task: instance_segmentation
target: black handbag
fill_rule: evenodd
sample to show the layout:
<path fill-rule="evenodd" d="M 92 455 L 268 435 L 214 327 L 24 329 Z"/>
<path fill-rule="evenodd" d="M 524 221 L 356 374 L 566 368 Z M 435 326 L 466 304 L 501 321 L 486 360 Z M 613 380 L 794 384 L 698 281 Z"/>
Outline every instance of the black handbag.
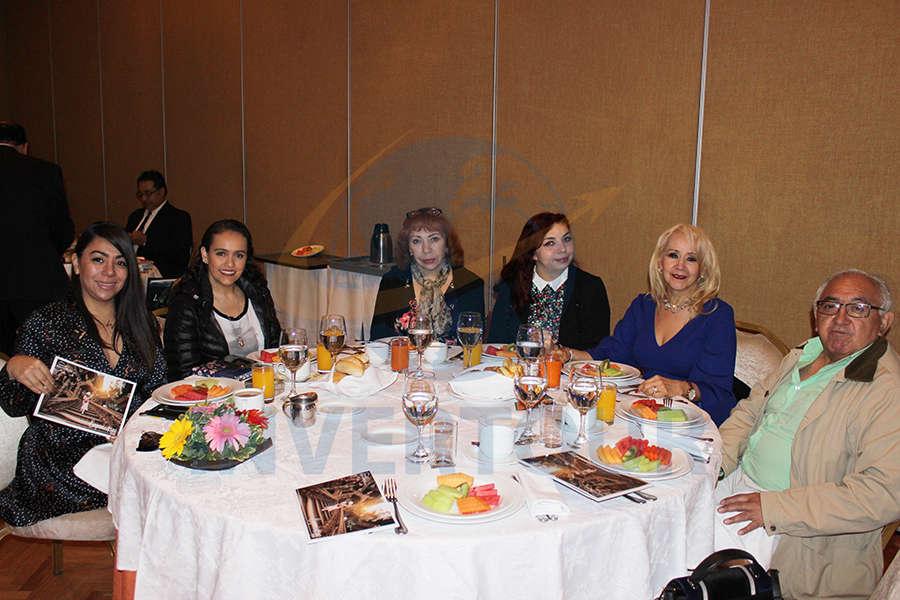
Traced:
<path fill-rule="evenodd" d="M 657 600 L 782 600 L 778 571 L 773 569 L 765 571 L 750 553 L 737 549 L 726 549 L 715 552 L 702 561 L 693 571 L 690 576 L 671 580 L 665 587 Z"/>

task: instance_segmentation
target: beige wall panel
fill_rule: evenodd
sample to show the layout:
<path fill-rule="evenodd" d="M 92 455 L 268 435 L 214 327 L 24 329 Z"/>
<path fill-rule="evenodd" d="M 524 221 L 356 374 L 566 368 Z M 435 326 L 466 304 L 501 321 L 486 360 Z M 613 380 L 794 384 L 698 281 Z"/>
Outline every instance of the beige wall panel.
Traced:
<path fill-rule="evenodd" d="M 6 43 L 9 50 L 8 74 L 10 83 L 8 116 L 1 117 L 12 119 L 25 127 L 29 141 L 29 152 L 37 157 L 56 162 L 51 95 L 50 34 L 47 0 L 7 0 L 7 27 L 8 37 Z"/>
<path fill-rule="evenodd" d="M 103 194 L 103 174 L 100 119 L 100 89 L 98 59 L 97 16 L 97 3 L 93 0 L 57 1 L 52 3 L 51 22 L 53 33 L 53 58 L 56 125 L 59 162 L 63 169 L 69 205 L 76 228 L 76 235 L 92 222 L 106 218 Z"/>
<path fill-rule="evenodd" d="M 676 222 L 690 222 L 696 140 L 704 3 L 700 0 L 673 3 L 582 0 L 564 3 L 522 2 L 500 4 L 498 139 L 495 250 L 495 280 L 503 257 L 510 255 L 527 216 L 543 210 L 567 212 L 575 233 L 578 260 L 583 268 L 604 278 L 609 293 L 613 326 L 636 294 L 647 290 L 647 260 L 660 232 Z"/>
<path fill-rule="evenodd" d="M 242 186 L 240 46 L 241 40 L 239 0 L 194 3 L 167 0 L 163 2 L 165 62 L 166 156 L 168 171 L 167 182 L 173 204 L 191 213 L 195 246 L 210 223 L 223 218 L 244 219 Z"/>
<path fill-rule="evenodd" d="M 388 222 L 392 236 L 396 240 L 406 211 L 425 206 L 439 206 L 451 218 L 464 246 L 467 266 L 487 280 L 489 266 L 491 114 L 493 67 L 493 2 L 468 0 L 452 3 L 430 0 L 423 2 L 351 2 L 351 163 L 355 178 L 351 186 L 351 254 L 368 255 L 370 239 L 375 222 Z"/>
<path fill-rule="evenodd" d="M 155 169 L 164 172 L 164 157 L 159 2 L 154 0 L 101 0 L 100 7 L 103 114 L 109 219 L 124 225 L 129 213 L 139 206 L 134 196 L 137 176 L 144 170 Z"/>
<path fill-rule="evenodd" d="M 328 253 L 344 254 L 346 250 L 346 146 L 347 133 L 346 54 L 347 5 L 326 0 L 299 3 L 288 0 L 244 4 L 244 36 L 247 191 L 247 223 L 256 236 L 254 241 L 258 252 L 274 252 L 310 243 L 323 243 Z"/>
<path fill-rule="evenodd" d="M 897 183 L 900 179 L 900 123 L 897 100 L 900 95 L 900 4 L 890 1 L 823 3 L 811 0 L 803 2 L 726 3 L 713 8 L 710 25 L 709 66 L 702 172 L 700 221 L 719 244 L 723 268 L 723 296 L 734 305 L 737 318 L 767 325 L 791 345 L 810 337 L 808 318 L 813 293 L 828 274 L 842 268 L 856 267 L 884 274 L 896 292 L 900 283 L 900 263 L 896 258 L 900 216 Z M 896 345 L 900 338 L 896 326 L 891 338 Z"/>

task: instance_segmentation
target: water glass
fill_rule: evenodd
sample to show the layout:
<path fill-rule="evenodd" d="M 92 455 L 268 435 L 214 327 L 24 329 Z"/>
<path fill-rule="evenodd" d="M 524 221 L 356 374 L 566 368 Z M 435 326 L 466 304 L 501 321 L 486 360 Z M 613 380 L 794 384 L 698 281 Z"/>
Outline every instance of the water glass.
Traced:
<path fill-rule="evenodd" d="M 454 466 L 457 443 L 457 423 L 447 420 L 436 421 L 432 425 L 433 430 L 432 445 L 432 457 L 430 463 L 432 467 Z"/>
<path fill-rule="evenodd" d="M 280 341 L 279 354 L 283 364 L 291 373 L 291 385 L 289 396 L 296 395 L 296 373 L 300 366 L 306 363 L 308 356 L 308 344 L 306 330 L 301 328 L 287 328 L 282 331 Z"/>
<path fill-rule="evenodd" d="M 402 399 L 402 408 L 407 419 L 417 427 L 417 448 L 407 456 L 407 460 L 414 463 L 421 463 L 426 461 L 430 455 L 429 451 L 424 447 L 422 434 L 424 426 L 430 423 L 437 413 L 438 401 L 433 378 L 421 376 L 416 373 L 406 377 Z"/>
<path fill-rule="evenodd" d="M 562 424 L 564 407 L 565 405 L 555 401 L 542 404 L 541 429 L 541 442 L 547 448 L 559 448 L 562 444 Z"/>
<path fill-rule="evenodd" d="M 524 324 L 518 328 L 516 339 L 516 346 L 519 357 L 524 360 L 537 360 L 541 355 L 544 348 L 544 344 L 543 329 L 534 325 Z"/>

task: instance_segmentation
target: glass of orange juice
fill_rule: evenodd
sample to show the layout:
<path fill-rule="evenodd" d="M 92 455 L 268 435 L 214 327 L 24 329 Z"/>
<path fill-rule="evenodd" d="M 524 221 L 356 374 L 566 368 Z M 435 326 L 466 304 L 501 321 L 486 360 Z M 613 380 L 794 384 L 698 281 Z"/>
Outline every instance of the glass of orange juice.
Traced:
<path fill-rule="evenodd" d="M 322 342 L 317 344 L 317 371 L 320 373 L 330 373 L 332 364 L 331 354 Z"/>
<path fill-rule="evenodd" d="M 599 399 L 596 406 L 597 420 L 601 420 L 610 425 L 614 423 L 615 405 L 617 389 L 614 385 L 608 384 L 603 386 Z"/>
<path fill-rule="evenodd" d="M 481 314 L 474 312 L 464 312 L 460 314 L 457 325 L 457 336 L 460 343 L 463 347 L 463 361 L 466 368 L 479 364 L 481 360 L 482 337 L 483 329 L 483 322 Z"/>
<path fill-rule="evenodd" d="M 263 390 L 263 396 L 266 402 L 272 402 L 275 394 L 274 389 L 274 369 L 272 365 L 255 364 L 252 370 L 252 387 Z"/>

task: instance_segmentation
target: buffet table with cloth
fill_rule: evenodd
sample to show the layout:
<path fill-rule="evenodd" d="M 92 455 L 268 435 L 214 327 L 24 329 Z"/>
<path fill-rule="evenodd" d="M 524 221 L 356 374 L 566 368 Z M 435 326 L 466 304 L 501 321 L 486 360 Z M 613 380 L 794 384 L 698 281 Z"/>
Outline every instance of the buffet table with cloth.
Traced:
<path fill-rule="evenodd" d="M 307 429 L 295 426 L 280 412 L 281 396 L 274 400 L 279 409 L 269 423 L 274 446 L 228 471 L 190 470 L 164 460 L 159 451 L 136 452 L 142 431 L 166 431 L 171 421 L 141 415 L 130 420 L 114 447 L 110 476 L 110 509 L 118 529 L 117 569 L 136 572 L 135 599 L 272 598 L 539 598 L 543 599 L 616 598 L 624 600 L 653 599 L 670 579 L 685 575 L 713 550 L 713 491 L 721 457 L 720 438 L 710 420 L 701 431 L 715 440 L 710 462 L 691 462 L 690 472 L 676 479 L 656 482 L 647 490 L 659 499 L 640 505 L 621 497 L 597 503 L 557 485 L 571 512 L 552 522 L 538 522 L 526 506 L 504 518 L 484 523 L 444 523 L 422 518 L 400 507 L 409 535 L 396 535 L 392 528 L 335 537 L 310 545 L 295 489 L 369 469 L 380 486 L 388 476 L 398 479 L 400 491 L 411 478 L 437 474 L 426 465 L 415 465 L 404 460 L 412 445 L 374 445 L 362 435 L 385 421 L 415 431 L 401 413 L 402 377 L 383 390 L 367 397 L 345 397 L 319 387 L 317 423 Z M 496 406 L 470 403 L 451 394 L 446 381 L 462 369 L 455 360 L 435 367 L 442 414 L 458 421 L 456 470 L 472 474 L 515 473 L 526 468 L 520 465 L 490 467 L 471 457 L 472 440 L 478 440 L 478 417 L 486 412 L 521 415 L 509 403 Z M 592 444 L 612 444 L 625 435 L 640 435 L 637 425 L 617 418 L 614 426 L 590 439 Z M 524 450 L 542 455 L 548 451 L 539 445 Z"/>

